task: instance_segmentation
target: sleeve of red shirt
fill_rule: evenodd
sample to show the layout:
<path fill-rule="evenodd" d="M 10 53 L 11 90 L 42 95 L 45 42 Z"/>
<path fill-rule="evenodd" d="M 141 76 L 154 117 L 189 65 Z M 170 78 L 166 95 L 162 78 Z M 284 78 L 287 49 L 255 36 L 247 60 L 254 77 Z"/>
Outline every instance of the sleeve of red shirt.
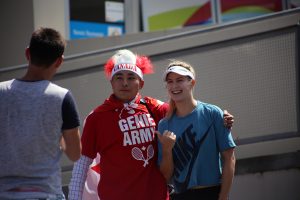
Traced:
<path fill-rule="evenodd" d="M 96 140 L 97 142 L 96 133 L 96 128 L 97 122 L 96 124 L 94 113 L 91 113 L 86 119 L 84 123 L 84 126 L 82 135 L 81 139 L 82 145 L 82 155 L 86 156 L 92 159 L 93 159 L 96 157 L 97 153 Z"/>
<path fill-rule="evenodd" d="M 146 102 L 154 117 L 154 119 L 157 125 L 161 119 L 165 117 L 167 110 L 168 112 L 169 105 L 166 103 L 156 99 L 150 97 L 146 97 L 144 98 Z"/>

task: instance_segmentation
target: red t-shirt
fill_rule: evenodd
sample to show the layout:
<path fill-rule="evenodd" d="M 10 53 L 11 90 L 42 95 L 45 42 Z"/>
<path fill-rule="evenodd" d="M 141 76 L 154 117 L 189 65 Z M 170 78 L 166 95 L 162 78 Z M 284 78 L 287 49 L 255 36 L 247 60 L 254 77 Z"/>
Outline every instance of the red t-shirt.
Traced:
<path fill-rule="evenodd" d="M 126 106 L 112 95 L 100 106 L 93 111 L 87 118 L 85 122 L 82 138 L 82 154 L 90 158 L 94 159 L 98 152 L 101 156 L 100 165 L 100 181 L 98 185 L 98 194 L 101 200 L 118 200 L 122 199 L 127 200 L 164 200 L 169 199 L 166 182 L 157 165 L 157 143 L 154 132 L 158 121 L 165 115 L 168 105 L 155 99 L 149 97 L 143 98 L 151 111 L 151 115 L 145 105 L 141 104 L 141 98 L 139 95 L 133 104 Z M 153 115 L 155 119 L 150 116 Z"/>

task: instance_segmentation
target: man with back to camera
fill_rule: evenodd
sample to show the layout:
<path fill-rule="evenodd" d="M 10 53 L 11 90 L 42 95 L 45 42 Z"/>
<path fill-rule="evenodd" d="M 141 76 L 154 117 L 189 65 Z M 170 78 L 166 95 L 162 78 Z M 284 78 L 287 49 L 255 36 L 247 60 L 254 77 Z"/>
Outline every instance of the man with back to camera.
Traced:
<path fill-rule="evenodd" d="M 66 46 L 66 42 L 59 32 L 50 28 L 40 28 L 32 33 L 30 44 L 25 53 L 28 63 L 27 73 L 21 78 L 5 81 L 0 83 L 0 170 L 0 199 L 42 199 L 57 200 L 65 199 L 62 189 L 61 182 L 61 173 L 60 160 L 63 150 L 71 161 L 75 161 L 80 158 L 81 153 L 80 132 L 79 130 L 80 122 L 76 104 L 70 91 L 55 84 L 50 81 L 63 62 L 63 54 Z"/>

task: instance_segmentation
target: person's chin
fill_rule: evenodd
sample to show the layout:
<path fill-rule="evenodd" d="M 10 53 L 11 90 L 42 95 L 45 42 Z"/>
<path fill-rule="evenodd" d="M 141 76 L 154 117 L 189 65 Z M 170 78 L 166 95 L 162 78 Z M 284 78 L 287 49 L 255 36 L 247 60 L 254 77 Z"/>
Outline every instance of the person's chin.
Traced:
<path fill-rule="evenodd" d="M 175 98 L 173 95 L 172 100 L 175 102 L 181 102 L 185 99 L 184 98 L 179 96 L 175 96 Z"/>

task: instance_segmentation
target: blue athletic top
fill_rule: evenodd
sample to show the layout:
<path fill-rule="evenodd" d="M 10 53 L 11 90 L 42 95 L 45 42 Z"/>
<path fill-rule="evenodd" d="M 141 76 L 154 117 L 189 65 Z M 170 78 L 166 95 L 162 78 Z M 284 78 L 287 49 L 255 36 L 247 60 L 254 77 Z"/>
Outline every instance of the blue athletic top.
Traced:
<path fill-rule="evenodd" d="M 173 149 L 174 171 L 172 182 L 174 185 L 176 193 L 179 193 L 196 186 L 208 186 L 217 185 L 221 183 L 222 164 L 221 161 L 220 153 L 227 149 L 232 148 L 236 146 L 233 140 L 230 130 L 223 126 L 223 111 L 217 106 L 197 101 L 197 107 L 189 114 L 183 117 L 179 117 L 175 114 L 169 119 L 164 118 L 158 125 L 158 129 L 161 134 L 166 130 L 173 131 L 176 135 L 176 142 Z M 158 162 L 160 163 L 162 155 L 161 150 L 161 146 L 159 143 L 159 155 Z"/>

